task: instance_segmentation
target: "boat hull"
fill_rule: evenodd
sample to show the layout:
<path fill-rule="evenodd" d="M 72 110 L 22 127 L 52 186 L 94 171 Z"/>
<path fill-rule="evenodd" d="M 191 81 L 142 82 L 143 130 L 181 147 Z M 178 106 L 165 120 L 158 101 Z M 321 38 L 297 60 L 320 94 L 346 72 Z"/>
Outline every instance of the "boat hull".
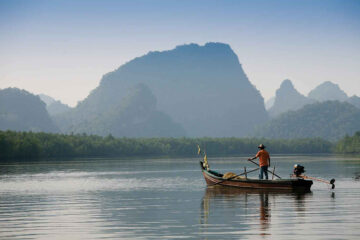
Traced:
<path fill-rule="evenodd" d="M 268 180 L 252 179 L 248 178 L 242 179 L 234 179 L 226 180 L 222 178 L 222 174 L 220 174 L 210 170 L 206 170 L 203 166 L 202 162 L 200 162 L 202 173 L 206 182 L 208 186 L 222 186 L 239 188 L 256 189 L 272 189 L 282 191 L 280 190 L 289 191 L 310 191 L 311 185 L 314 183 L 310 180 L 298 179 L 284 179 Z"/>

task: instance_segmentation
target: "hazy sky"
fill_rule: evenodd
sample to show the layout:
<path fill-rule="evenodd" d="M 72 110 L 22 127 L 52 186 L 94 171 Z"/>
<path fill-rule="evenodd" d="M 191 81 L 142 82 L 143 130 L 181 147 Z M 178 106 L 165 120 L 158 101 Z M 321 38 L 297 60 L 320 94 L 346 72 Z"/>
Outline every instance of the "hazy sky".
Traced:
<path fill-rule="evenodd" d="M 37 94 L 44 93 L 73 106 L 99 84 L 102 75 L 117 68 L 125 62 L 154 50 L 166 50 L 185 43 L 194 43 L 203 44 L 211 41 L 228 43 L 238 56 L 248 77 L 266 99 L 274 95 L 282 80 L 289 78 L 301 93 L 306 94 L 316 86 L 325 81 L 331 81 L 338 84 L 350 95 L 360 95 L 360 1 L 341 0 L 337 1 L 303 0 L 273 1 L 269 0 L 229 1 L 183 1 L 161 1 L 153 0 L 109 1 L 105 0 L 91 1 L 57 0 L 36 1 L 0 0 L 0 88 L 18 87 Z"/>

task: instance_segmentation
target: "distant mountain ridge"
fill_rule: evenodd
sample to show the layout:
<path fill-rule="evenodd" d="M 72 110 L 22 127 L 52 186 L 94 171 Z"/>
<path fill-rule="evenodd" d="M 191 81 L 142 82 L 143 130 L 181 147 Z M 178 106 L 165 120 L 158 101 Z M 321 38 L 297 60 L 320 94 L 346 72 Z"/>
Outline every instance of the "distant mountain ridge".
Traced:
<path fill-rule="evenodd" d="M 236 136 L 244 136 L 250 133 L 254 126 L 268 119 L 262 96 L 256 88 L 250 83 L 241 66 L 236 55 L 232 50 L 229 45 L 220 43 L 208 43 L 203 46 L 192 44 L 179 46 L 172 50 L 157 52 L 151 52 L 141 57 L 136 58 L 114 71 L 104 75 L 99 86 L 91 92 L 89 96 L 65 116 L 60 117 L 58 123 L 66 123 L 61 127 L 66 131 L 76 128 L 84 122 L 94 118 L 95 115 L 97 119 L 105 117 L 100 113 L 114 109 L 114 102 L 118 101 L 127 95 L 129 90 L 138 84 L 144 84 L 153 93 L 157 100 L 157 110 L 167 115 L 175 122 L 181 125 L 185 130 L 188 136 L 211 136 L 215 137 Z"/>
<path fill-rule="evenodd" d="M 156 105 L 156 98 L 150 90 L 145 84 L 138 84 L 130 89 L 129 88 L 126 95 L 117 99 L 113 99 L 113 104 L 105 107 L 100 111 L 92 115 L 88 114 L 87 116 L 87 120 L 82 120 L 78 122 L 71 122 L 71 114 L 70 116 L 65 113 L 56 117 L 57 124 L 63 127 L 63 132 L 85 133 L 105 136 L 110 134 L 117 137 L 178 137 L 185 136 L 186 134 L 185 130 L 178 124 L 172 121 L 170 117 L 162 112 L 158 111 Z M 63 122 L 70 122 L 71 124 L 64 126 Z M 78 114 L 77 112 L 73 112 L 74 114 Z"/>
<path fill-rule="evenodd" d="M 348 98 L 347 101 L 348 102 L 356 107 L 360 109 L 360 97 L 359 97 L 355 95 L 353 96 Z"/>
<path fill-rule="evenodd" d="M 47 95 L 43 94 L 39 94 L 40 99 L 46 104 L 46 108 L 51 117 L 52 116 L 63 113 L 71 109 L 72 108 L 65 104 L 64 104 L 60 101 L 53 98 Z"/>
<path fill-rule="evenodd" d="M 59 132 L 70 133 L 85 133 L 105 136 L 110 134 L 116 137 L 235 137 L 254 136 L 254 128 L 259 136 L 277 138 L 322 137 L 333 140 L 358 130 L 360 99 L 357 95 L 350 97 L 336 84 L 329 82 L 324 82 L 311 91 L 307 97 L 298 92 L 290 80 L 284 80 L 276 94 L 268 113 L 265 109 L 264 100 L 258 90 L 249 81 L 236 55 L 229 45 L 221 43 L 208 43 L 202 46 L 195 44 L 182 45 L 167 51 L 150 52 L 143 56 L 131 60 L 114 71 L 104 75 L 98 87 L 74 108 L 68 106 L 46 95 L 35 96 L 23 90 L 9 88 L 0 91 L 0 130 Z M 273 118 L 269 123 L 269 115 Z M 339 101 L 326 101 L 330 99 Z"/>
<path fill-rule="evenodd" d="M 58 132 L 59 130 L 53 122 L 48 113 L 44 102 L 40 100 L 40 98 L 26 91 L 15 88 L 8 88 L 6 89 L 0 90 L 0 129 L 3 130 L 26 131 L 41 132 Z"/>
<path fill-rule="evenodd" d="M 275 100 L 275 96 L 270 98 L 265 102 L 265 106 L 266 110 L 268 110 L 272 107 L 273 107 Z"/>
<path fill-rule="evenodd" d="M 55 102 L 56 100 L 53 98 L 47 95 L 43 94 L 38 94 L 38 95 L 40 98 L 47 106 Z"/>
<path fill-rule="evenodd" d="M 348 102 L 353 105 L 360 109 L 360 98 L 355 95 L 349 98 L 345 92 L 338 85 L 328 81 L 321 84 L 308 93 L 308 97 L 301 94 L 295 89 L 291 81 L 287 79 L 283 81 L 280 87 L 276 92 L 273 102 L 268 102 L 268 104 L 272 104 L 272 106 L 268 108 L 269 115 L 273 118 L 278 116 L 282 113 L 292 110 L 293 111 L 297 110 L 308 104 L 311 104 L 316 102 L 320 102 L 336 100 L 343 102 Z"/>
<path fill-rule="evenodd" d="M 341 138 L 346 134 L 352 135 L 353 134 L 360 129 L 360 109 L 346 102 L 334 101 L 326 101 L 307 105 L 296 111 L 289 111 L 280 115 L 257 129 L 255 133 L 258 137 L 285 139 L 298 138 L 307 138 L 320 137 L 329 140 L 336 140 Z"/>
<path fill-rule="evenodd" d="M 335 100 L 342 101 L 346 101 L 348 98 L 347 94 L 342 90 L 340 89 L 339 85 L 333 83 L 329 81 L 327 81 L 316 87 L 316 88 L 309 92 L 308 97 L 315 100 L 320 102 L 325 101 Z"/>
<path fill-rule="evenodd" d="M 294 87 L 292 83 L 289 79 L 287 79 L 282 82 L 280 87 L 276 92 L 275 100 L 274 101 L 273 106 L 269 109 L 269 113 L 271 117 L 275 117 L 281 114 L 290 110 L 297 110 L 301 108 L 307 104 L 311 104 L 315 101 L 304 96 L 297 91 Z"/>
<path fill-rule="evenodd" d="M 255 131 L 254 136 L 260 136 L 268 138 L 283 138 L 287 139 L 296 138 L 300 138 L 319 137 L 330 140 L 336 140 L 347 134 L 352 134 L 360 129 L 360 98 L 356 96 L 349 98 L 345 92 L 340 89 L 339 85 L 329 82 L 324 82 L 312 90 L 307 97 L 299 93 L 294 87 L 290 80 L 284 80 L 277 91 L 273 105 L 268 111 L 272 118 L 270 122 L 265 123 Z"/>

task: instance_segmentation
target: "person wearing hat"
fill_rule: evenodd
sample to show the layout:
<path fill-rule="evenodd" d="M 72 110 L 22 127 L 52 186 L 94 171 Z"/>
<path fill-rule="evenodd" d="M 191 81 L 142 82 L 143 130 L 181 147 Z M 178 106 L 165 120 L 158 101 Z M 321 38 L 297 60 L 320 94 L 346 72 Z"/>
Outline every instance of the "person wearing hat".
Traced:
<path fill-rule="evenodd" d="M 265 146 L 262 144 L 261 144 L 258 146 L 259 150 L 256 155 L 252 158 L 247 159 L 249 160 L 253 160 L 257 158 L 259 158 L 259 162 L 260 170 L 259 179 L 263 179 L 264 172 L 265 174 L 265 178 L 268 179 L 268 168 L 270 165 L 270 157 L 269 153 L 265 150 Z"/>

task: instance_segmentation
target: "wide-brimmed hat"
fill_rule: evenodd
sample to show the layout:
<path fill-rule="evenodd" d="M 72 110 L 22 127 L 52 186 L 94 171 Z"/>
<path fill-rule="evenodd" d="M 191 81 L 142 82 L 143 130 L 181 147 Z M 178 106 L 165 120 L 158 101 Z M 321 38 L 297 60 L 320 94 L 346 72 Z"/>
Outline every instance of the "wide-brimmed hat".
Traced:
<path fill-rule="evenodd" d="M 261 144 L 257 147 L 261 149 L 267 148 L 262 144 Z"/>

